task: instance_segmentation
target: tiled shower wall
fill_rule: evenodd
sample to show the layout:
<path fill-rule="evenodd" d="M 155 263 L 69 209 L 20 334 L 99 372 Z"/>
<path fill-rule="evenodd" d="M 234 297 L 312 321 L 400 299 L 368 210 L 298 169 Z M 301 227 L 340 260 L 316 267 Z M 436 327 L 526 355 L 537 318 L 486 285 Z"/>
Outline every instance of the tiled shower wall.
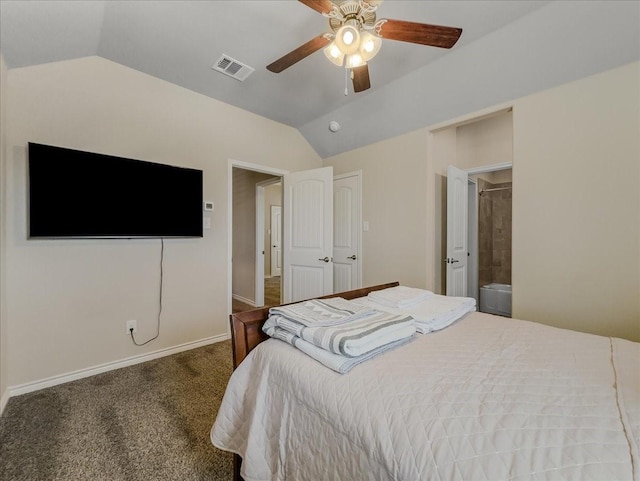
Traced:
<path fill-rule="evenodd" d="M 496 283 L 511 284 L 511 247 L 512 225 L 512 189 L 484 193 L 479 196 L 478 217 L 479 230 L 478 234 L 479 252 L 479 285 L 483 286 L 492 282 Z M 511 187 L 511 182 L 492 184 L 483 179 L 478 179 L 478 191 L 488 189 L 504 187 Z"/>

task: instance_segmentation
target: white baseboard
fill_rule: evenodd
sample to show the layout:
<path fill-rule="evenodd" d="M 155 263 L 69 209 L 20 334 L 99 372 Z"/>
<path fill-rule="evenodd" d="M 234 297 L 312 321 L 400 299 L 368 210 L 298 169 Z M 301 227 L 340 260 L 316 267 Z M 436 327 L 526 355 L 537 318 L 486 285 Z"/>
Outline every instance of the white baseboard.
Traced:
<path fill-rule="evenodd" d="M 61 384 L 92 376 L 113 370 L 133 365 L 208 345 L 229 339 L 229 334 L 222 334 L 196 341 L 190 342 L 144 354 L 134 356 L 121 360 L 103 364 L 89 368 L 83 369 L 33 382 L 15 386 L 10 386 L 5 394 L 2 398 L 3 403 L 0 407 L 3 409 L 9 397 L 20 395 Z"/>
<path fill-rule="evenodd" d="M 232 294 L 233 299 L 234 299 L 245 304 L 247 304 L 254 307 L 257 307 L 255 303 L 255 301 L 247 299 L 241 296 L 236 294 Z"/>
<path fill-rule="evenodd" d="M 6 389 L 2 394 L 0 398 L 0 417 L 1 417 L 8 402 L 10 396 L 9 391 L 9 389 Z"/>

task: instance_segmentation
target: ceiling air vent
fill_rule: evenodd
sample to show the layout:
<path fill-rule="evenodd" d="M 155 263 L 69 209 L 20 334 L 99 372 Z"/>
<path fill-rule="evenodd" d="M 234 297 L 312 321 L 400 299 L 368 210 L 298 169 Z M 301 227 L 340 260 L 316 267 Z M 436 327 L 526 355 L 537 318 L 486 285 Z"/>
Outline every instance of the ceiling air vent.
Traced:
<path fill-rule="evenodd" d="M 239 81 L 244 81 L 255 69 L 232 58 L 223 54 L 218 60 L 212 68 Z"/>

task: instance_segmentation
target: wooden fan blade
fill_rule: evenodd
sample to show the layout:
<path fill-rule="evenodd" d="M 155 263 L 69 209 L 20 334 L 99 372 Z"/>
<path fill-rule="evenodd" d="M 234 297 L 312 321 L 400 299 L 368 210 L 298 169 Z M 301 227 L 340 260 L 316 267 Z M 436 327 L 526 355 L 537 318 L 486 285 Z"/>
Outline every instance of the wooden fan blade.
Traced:
<path fill-rule="evenodd" d="M 366 64 L 359 67 L 352 68 L 352 76 L 354 91 L 357 93 L 366 90 L 370 88 L 370 78 L 369 74 L 368 65 Z"/>
<path fill-rule="evenodd" d="M 316 37 L 267 66 L 267 69 L 275 73 L 279 73 L 313 53 L 326 46 L 332 41 L 323 34 Z"/>
<path fill-rule="evenodd" d="M 452 48 L 458 40 L 463 30 L 458 28 L 425 24 L 399 20 L 386 19 L 386 21 L 381 25 L 380 34 L 382 38 L 444 48 Z"/>
<path fill-rule="evenodd" d="M 302 3 L 306 5 L 316 11 L 323 14 L 328 14 L 333 8 L 333 3 L 329 0 L 298 0 Z"/>

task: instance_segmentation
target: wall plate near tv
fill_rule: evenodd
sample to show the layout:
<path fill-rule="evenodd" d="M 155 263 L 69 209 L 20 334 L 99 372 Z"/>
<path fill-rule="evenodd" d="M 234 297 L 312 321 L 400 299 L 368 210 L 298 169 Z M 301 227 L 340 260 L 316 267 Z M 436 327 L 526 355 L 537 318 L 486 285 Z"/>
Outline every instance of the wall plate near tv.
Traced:
<path fill-rule="evenodd" d="M 203 172 L 200 170 L 34 143 L 28 143 L 28 238 L 33 239 L 96 238 L 148 238 L 203 237 Z"/>

